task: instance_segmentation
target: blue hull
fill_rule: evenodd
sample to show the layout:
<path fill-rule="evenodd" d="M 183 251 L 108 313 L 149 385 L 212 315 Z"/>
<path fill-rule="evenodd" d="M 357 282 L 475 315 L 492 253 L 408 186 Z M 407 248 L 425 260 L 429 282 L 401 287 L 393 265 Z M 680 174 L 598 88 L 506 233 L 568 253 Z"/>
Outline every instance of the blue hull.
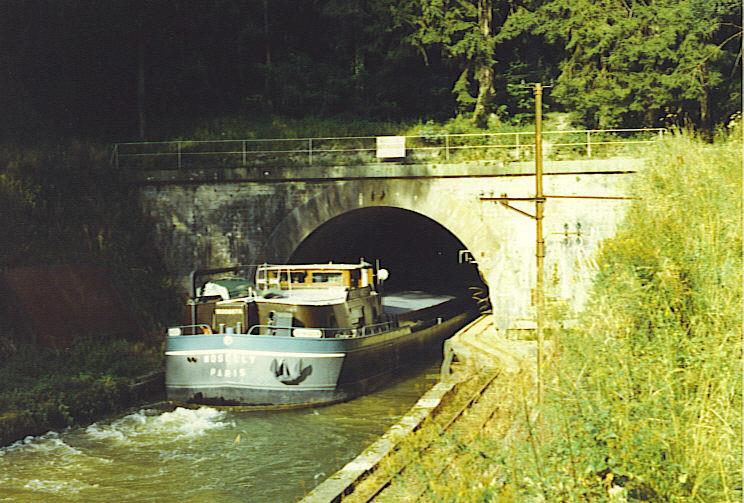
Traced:
<path fill-rule="evenodd" d="M 293 337 L 219 334 L 208 335 L 168 336 L 166 346 L 166 387 L 168 398 L 172 401 L 223 405 L 276 406 L 309 406 L 344 401 L 369 392 L 385 383 L 396 370 L 406 366 L 428 361 L 441 354 L 443 341 L 475 317 L 474 313 L 468 312 L 456 315 L 439 323 L 421 323 L 377 334 L 347 339 L 310 339 Z"/>

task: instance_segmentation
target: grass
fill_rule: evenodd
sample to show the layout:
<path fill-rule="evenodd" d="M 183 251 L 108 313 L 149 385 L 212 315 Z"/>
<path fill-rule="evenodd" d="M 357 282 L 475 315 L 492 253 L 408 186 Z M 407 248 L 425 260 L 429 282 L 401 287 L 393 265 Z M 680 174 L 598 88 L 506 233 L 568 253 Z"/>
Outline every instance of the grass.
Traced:
<path fill-rule="evenodd" d="M 71 347 L 62 349 L 40 347 L 32 343 L 12 342 L 5 336 L 1 342 L 4 363 L 0 368 L 0 382 L 5 383 L 0 393 L 0 439 L 13 436 L 17 429 L 33 432 L 42 432 L 50 429 L 86 423 L 130 405 L 129 386 L 142 376 L 162 368 L 162 358 L 159 349 L 123 340 L 104 340 L 87 337 L 76 340 Z M 12 421 L 2 420 L 12 417 Z"/>
<path fill-rule="evenodd" d="M 486 129 L 477 128 L 468 115 L 460 115 L 443 122 L 414 120 L 384 121 L 345 117 L 331 117 L 311 116 L 296 118 L 272 115 L 248 116 L 242 115 L 219 117 L 208 120 L 197 126 L 175 128 L 171 127 L 160 128 L 151 135 L 153 140 L 207 140 L 285 138 L 317 138 L 389 135 L 429 135 L 496 132 L 519 132 L 532 131 L 532 124 L 519 122 L 502 122 L 494 116 Z M 545 129 L 567 129 L 572 119 L 567 113 L 547 113 L 543 124 Z"/>
<path fill-rule="evenodd" d="M 742 497 L 742 340 L 742 241 L 742 128 L 736 123 L 729 134 L 722 134 L 711 144 L 680 132 L 656 146 L 645 171 L 637 177 L 635 192 L 642 198 L 632 206 L 620 231 L 603 245 L 591 302 L 577 327 L 557 333 L 558 351 L 546 374 L 545 402 L 538 422 L 530 421 L 525 389 L 514 389 L 506 401 L 522 400 L 524 413 L 512 412 L 513 424 L 508 435 L 490 428 L 466 449 L 478 453 L 456 464 L 450 483 L 430 478 L 428 499 L 440 501 L 740 501 Z"/>
<path fill-rule="evenodd" d="M 562 353 L 555 365 L 554 384 L 550 389 L 542 442 L 551 488 L 563 487 L 571 499 L 607 496 L 611 487 L 631 498 L 667 501 L 732 501 L 741 499 L 741 179 L 742 151 L 740 125 L 729 137 L 709 146 L 685 134 L 670 139 L 658 148 L 636 186 L 643 199 L 630 210 L 623 230 L 606 243 L 602 251 L 593 302 L 583 317 L 581 329 L 561 335 Z M 574 465 L 573 475 L 560 468 Z"/>

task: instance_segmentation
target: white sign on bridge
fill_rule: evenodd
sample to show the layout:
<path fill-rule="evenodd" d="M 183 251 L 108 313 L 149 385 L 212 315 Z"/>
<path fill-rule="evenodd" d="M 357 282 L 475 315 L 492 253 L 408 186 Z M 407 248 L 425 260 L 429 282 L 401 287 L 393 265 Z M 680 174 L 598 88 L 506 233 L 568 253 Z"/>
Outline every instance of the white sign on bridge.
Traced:
<path fill-rule="evenodd" d="M 405 136 L 378 136 L 376 139 L 376 157 L 381 159 L 386 158 L 401 158 L 405 157 Z"/>

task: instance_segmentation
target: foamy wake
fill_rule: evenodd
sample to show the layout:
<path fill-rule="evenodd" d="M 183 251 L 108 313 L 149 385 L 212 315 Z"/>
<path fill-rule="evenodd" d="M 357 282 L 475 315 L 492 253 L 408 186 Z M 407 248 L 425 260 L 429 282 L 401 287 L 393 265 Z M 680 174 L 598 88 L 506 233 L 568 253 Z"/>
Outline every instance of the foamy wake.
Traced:
<path fill-rule="evenodd" d="M 233 422 L 224 422 L 225 412 L 206 407 L 196 409 L 177 408 L 173 411 L 157 414 L 151 410 L 144 410 L 129 415 L 108 424 L 100 424 L 96 423 L 85 429 L 87 435 L 97 440 L 110 441 L 121 443 L 143 440 L 147 437 L 157 437 L 170 439 L 202 436 L 207 431 L 233 425 Z"/>
<path fill-rule="evenodd" d="M 60 438 L 60 434 L 56 432 L 49 432 L 45 434 L 37 437 L 29 436 L 10 445 L 4 448 L 0 449 L 0 456 L 19 450 L 35 451 L 45 454 L 51 454 L 59 456 L 82 455 L 81 451 L 67 444 Z"/>
<path fill-rule="evenodd" d="M 63 440 L 64 436 L 56 432 L 49 432 L 43 435 L 35 437 L 29 436 L 4 448 L 0 449 L 0 471 L 3 471 L 3 463 L 14 463 L 17 459 L 13 453 L 23 456 L 32 455 L 41 459 L 56 460 L 64 464 L 69 463 L 85 467 L 80 469 L 89 469 L 89 464 L 112 464 L 112 460 L 107 458 L 94 456 L 68 444 Z"/>
<path fill-rule="evenodd" d="M 208 431 L 235 425 L 232 421 L 225 421 L 226 412 L 206 407 L 195 410 L 180 408 L 164 413 L 153 410 L 142 410 L 109 423 L 95 423 L 85 429 L 61 433 L 52 432 L 36 437 L 28 437 L 0 450 L 0 501 L 4 501 L 2 486 L 23 492 L 28 491 L 37 495 L 48 494 L 59 495 L 82 501 L 84 492 L 100 488 L 95 477 L 90 484 L 80 480 L 81 475 L 95 474 L 101 464 L 109 465 L 117 461 L 116 453 L 98 458 L 96 448 L 89 448 L 91 442 L 112 443 L 113 452 L 119 452 L 122 445 L 133 452 L 142 446 L 172 446 L 172 442 L 202 436 Z M 29 471 L 29 463 L 38 460 L 38 467 Z M 171 457 L 181 455 L 169 448 L 166 454 Z"/>
<path fill-rule="evenodd" d="M 203 407 L 195 410 L 182 408 L 178 408 L 171 412 L 161 414 L 155 418 L 155 428 L 160 430 L 164 433 L 175 433 L 182 436 L 190 437 L 203 435 L 207 430 L 222 428 L 228 426 L 234 426 L 234 423 L 221 421 L 226 417 L 226 412 L 206 407 Z"/>

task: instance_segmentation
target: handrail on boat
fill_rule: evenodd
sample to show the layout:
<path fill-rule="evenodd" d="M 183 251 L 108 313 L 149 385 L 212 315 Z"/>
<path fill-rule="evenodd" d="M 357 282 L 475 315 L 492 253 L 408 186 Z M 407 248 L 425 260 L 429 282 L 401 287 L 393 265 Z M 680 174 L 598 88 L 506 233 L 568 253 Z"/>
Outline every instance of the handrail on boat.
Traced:
<path fill-rule="evenodd" d="M 317 338 L 345 338 L 356 337 L 360 335 L 360 329 L 333 327 L 335 328 L 309 327 L 288 326 L 274 325 L 252 325 L 246 335 L 254 335 L 275 336 L 278 331 L 292 332 L 292 336 L 298 336 L 294 334 L 295 330 L 317 331 L 318 335 Z"/>
<path fill-rule="evenodd" d="M 399 325 L 396 319 L 388 321 L 356 328 L 345 327 L 343 328 L 338 327 L 328 328 L 312 327 L 308 328 L 304 327 L 271 325 L 254 325 L 250 327 L 246 335 L 264 335 L 273 336 L 277 330 L 289 330 L 293 332 L 297 329 L 318 331 L 323 336 L 317 338 L 347 338 L 360 337 L 372 335 L 397 328 Z M 209 324 L 201 324 L 181 325 L 168 328 L 168 336 L 195 335 L 210 335 L 215 333 Z M 231 333 L 228 335 L 242 335 L 239 333 Z M 220 331 L 216 335 L 223 335 Z"/>
<path fill-rule="evenodd" d="M 167 331 L 168 336 L 195 335 L 208 335 L 213 333 L 211 327 L 207 324 L 200 324 L 182 325 L 173 327 L 169 327 Z M 186 333 L 186 331 L 190 331 L 192 333 Z"/>
<path fill-rule="evenodd" d="M 268 325 L 252 325 L 246 335 L 260 335 L 275 336 L 277 330 L 293 331 L 297 329 L 319 331 L 322 337 L 317 338 L 351 338 L 367 336 L 379 333 L 396 328 L 398 325 L 397 321 L 393 320 L 357 328 L 345 327 L 302 327 L 290 326 Z"/>
<path fill-rule="evenodd" d="M 398 320 L 390 320 L 388 321 L 362 327 L 363 335 L 370 335 L 399 327 Z"/>

